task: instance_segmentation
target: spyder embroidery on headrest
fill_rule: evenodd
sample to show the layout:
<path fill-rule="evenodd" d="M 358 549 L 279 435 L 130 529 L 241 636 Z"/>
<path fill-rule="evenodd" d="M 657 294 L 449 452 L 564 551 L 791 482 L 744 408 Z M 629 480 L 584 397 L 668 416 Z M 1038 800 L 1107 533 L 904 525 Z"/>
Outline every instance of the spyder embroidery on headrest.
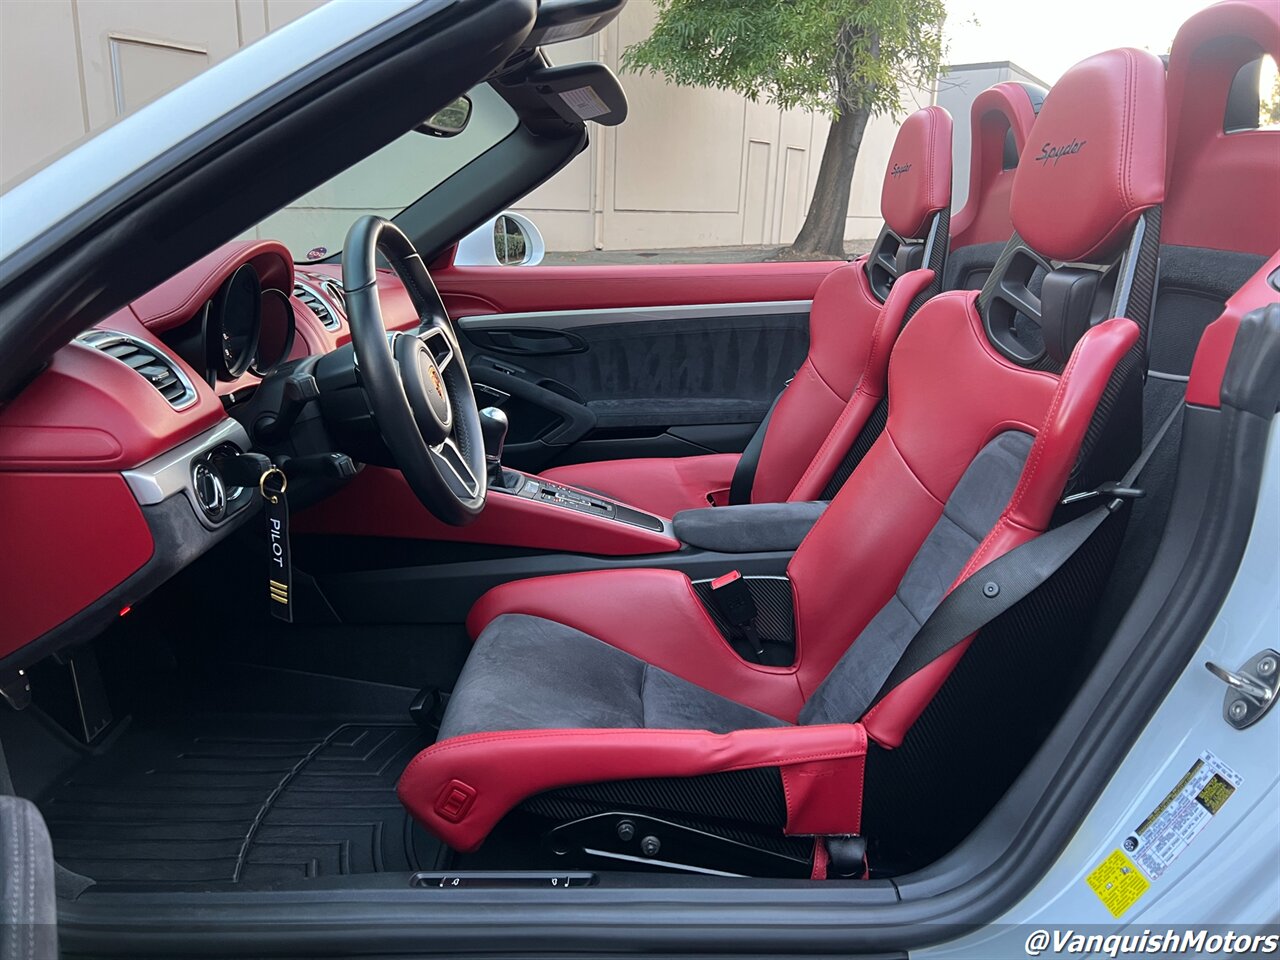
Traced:
<path fill-rule="evenodd" d="M 1034 159 L 1046 165 L 1051 159 L 1055 167 L 1062 157 L 1078 153 L 1087 141 L 1073 139 L 1070 144 L 1059 146 L 1053 146 L 1048 140 L 1043 144 L 1041 154 Z"/>

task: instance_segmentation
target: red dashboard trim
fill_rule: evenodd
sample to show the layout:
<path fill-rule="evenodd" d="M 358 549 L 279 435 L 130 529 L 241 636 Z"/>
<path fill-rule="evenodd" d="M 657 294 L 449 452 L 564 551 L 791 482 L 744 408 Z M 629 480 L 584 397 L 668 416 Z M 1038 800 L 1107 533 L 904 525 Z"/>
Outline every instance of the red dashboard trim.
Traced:
<path fill-rule="evenodd" d="M 0 411 L 0 471 L 29 470 L 86 471 L 133 468 L 216 425 L 226 417 L 221 403 L 207 384 L 168 349 L 167 354 L 181 365 L 198 393 L 195 405 L 176 412 L 146 380 L 121 362 L 79 343 L 70 343 L 55 354 L 48 368 L 7 406 Z M 125 333 L 162 347 L 126 308 L 103 321 L 100 327 Z"/>
<path fill-rule="evenodd" d="M 142 324 L 151 331 L 162 332 L 186 322 L 235 270 L 245 263 L 251 263 L 260 276 L 264 288 L 280 289 L 291 294 L 294 280 L 294 268 L 289 249 L 274 239 L 230 242 L 202 258 L 161 285 L 137 298 L 132 306 Z"/>
<path fill-rule="evenodd" d="M 0 605 L 5 611 L 4 629 L 0 641 L 0 657 L 6 656 L 88 607 L 143 566 L 153 555 L 154 543 L 142 512 L 127 484 L 118 473 L 85 474 L 0 472 L 0 524 L 5 532 L 5 549 L 0 560 Z"/>

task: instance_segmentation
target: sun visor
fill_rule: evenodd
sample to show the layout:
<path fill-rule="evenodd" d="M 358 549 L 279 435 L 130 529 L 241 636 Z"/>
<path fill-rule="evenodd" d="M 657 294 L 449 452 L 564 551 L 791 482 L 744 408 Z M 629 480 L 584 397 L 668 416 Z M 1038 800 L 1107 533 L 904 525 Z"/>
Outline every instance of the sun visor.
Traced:
<path fill-rule="evenodd" d="M 596 61 L 570 65 L 550 67 L 534 70 L 525 81 L 538 92 L 555 112 L 568 123 L 578 124 L 589 120 L 605 126 L 620 124 L 627 117 L 627 100 L 620 83 L 609 67 Z"/>
<path fill-rule="evenodd" d="M 614 19 L 625 5 L 626 0 L 541 0 L 535 24 L 524 45 L 528 47 L 558 43 L 580 38 L 600 31 Z"/>

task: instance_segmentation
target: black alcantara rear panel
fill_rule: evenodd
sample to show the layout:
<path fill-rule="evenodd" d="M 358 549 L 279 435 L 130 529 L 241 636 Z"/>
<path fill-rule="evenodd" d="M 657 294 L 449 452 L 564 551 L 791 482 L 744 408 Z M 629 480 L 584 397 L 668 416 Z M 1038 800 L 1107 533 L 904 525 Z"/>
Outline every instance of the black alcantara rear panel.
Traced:
<path fill-rule="evenodd" d="M 1184 377 L 1189 375 L 1193 357 L 1205 327 L 1220 315 L 1227 299 L 1256 273 L 1266 260 L 1260 255 L 1172 245 L 1165 245 L 1160 248 L 1161 272 L 1150 342 L 1150 369 L 1155 372 Z"/>

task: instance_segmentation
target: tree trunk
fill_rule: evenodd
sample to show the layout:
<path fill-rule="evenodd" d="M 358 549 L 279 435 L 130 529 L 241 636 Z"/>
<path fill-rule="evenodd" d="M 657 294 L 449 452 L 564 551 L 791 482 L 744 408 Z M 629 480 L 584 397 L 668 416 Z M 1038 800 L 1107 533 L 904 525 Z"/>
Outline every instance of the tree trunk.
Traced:
<path fill-rule="evenodd" d="M 829 130 L 811 204 L 804 223 L 787 253 L 797 258 L 810 258 L 821 256 L 844 259 L 844 234 L 850 199 L 853 173 L 871 111 L 864 106 L 842 111 Z"/>

